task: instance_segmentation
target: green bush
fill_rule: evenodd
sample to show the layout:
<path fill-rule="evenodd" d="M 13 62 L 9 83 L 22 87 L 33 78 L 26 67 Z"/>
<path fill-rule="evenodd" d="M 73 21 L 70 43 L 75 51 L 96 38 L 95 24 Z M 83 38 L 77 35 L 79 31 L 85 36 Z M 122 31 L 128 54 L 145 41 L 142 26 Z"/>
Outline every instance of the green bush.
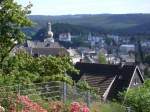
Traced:
<path fill-rule="evenodd" d="M 129 89 L 127 93 L 126 92 L 122 94 L 124 95 L 123 97 L 125 96 L 124 104 L 129 107 L 136 112 L 150 112 L 150 105 L 149 107 L 150 103 L 150 80 L 146 80 L 143 85 L 140 86 L 136 88 L 133 88 Z"/>
<path fill-rule="evenodd" d="M 125 107 L 116 102 L 112 102 L 104 103 L 95 102 L 93 103 L 92 104 L 90 108 L 90 112 L 126 112 L 125 109 Z"/>

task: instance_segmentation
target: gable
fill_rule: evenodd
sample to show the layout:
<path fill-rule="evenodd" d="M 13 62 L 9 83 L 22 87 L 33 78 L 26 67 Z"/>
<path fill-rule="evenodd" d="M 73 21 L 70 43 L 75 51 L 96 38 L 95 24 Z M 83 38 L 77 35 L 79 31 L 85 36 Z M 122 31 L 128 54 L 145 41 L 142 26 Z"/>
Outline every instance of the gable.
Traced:
<path fill-rule="evenodd" d="M 139 86 L 143 83 L 143 77 L 140 75 L 142 75 L 137 67 L 136 68 L 134 72 L 133 76 L 130 83 L 129 88 L 131 88 Z"/>
<path fill-rule="evenodd" d="M 111 100 L 114 99 L 118 99 L 119 93 L 120 92 L 122 92 L 128 89 L 133 75 L 134 71 L 136 67 L 137 66 L 133 66 L 125 65 L 124 66 L 119 69 L 121 70 L 118 70 L 118 74 L 114 82 L 111 87 L 111 88 L 107 97 L 107 99 Z"/>

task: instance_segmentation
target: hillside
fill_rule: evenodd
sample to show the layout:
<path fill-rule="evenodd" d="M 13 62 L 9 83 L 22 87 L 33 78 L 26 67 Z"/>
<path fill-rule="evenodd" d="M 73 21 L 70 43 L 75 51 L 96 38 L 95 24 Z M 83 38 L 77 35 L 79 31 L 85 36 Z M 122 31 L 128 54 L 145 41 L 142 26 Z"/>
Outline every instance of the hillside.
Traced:
<path fill-rule="evenodd" d="M 93 32 L 97 33 L 97 30 L 93 28 L 90 28 L 78 25 L 73 25 L 66 23 L 54 23 L 52 26 L 52 30 L 54 34 L 55 39 L 57 39 L 60 33 L 65 33 L 69 32 L 73 35 L 80 35 L 78 34 L 82 35 L 86 35 L 90 33 L 88 32 Z M 44 38 L 47 31 L 45 26 L 41 28 L 40 28 L 32 38 L 34 40 L 38 40 L 42 41 Z M 27 35 L 28 33 L 30 36 L 31 32 L 29 34 L 29 31 L 31 31 L 32 30 L 28 30 L 26 28 L 27 33 L 28 31 Z"/>
<path fill-rule="evenodd" d="M 31 29 L 34 29 L 34 31 L 37 31 L 45 26 L 48 21 L 50 21 L 53 23 L 51 24 L 60 23 L 66 23 L 61 26 L 62 24 L 53 25 L 54 29 L 59 27 L 64 28 L 64 26 L 65 24 L 70 27 L 70 25 L 73 29 L 77 29 L 72 31 L 76 31 L 77 30 L 82 32 L 89 31 L 93 32 L 93 30 L 96 32 L 105 33 L 103 32 L 122 34 L 139 34 L 137 33 L 144 34 L 150 34 L 150 14 L 100 14 L 96 15 L 73 15 L 55 16 L 50 16 L 36 15 L 32 15 L 28 17 L 32 20 L 37 24 Z"/>

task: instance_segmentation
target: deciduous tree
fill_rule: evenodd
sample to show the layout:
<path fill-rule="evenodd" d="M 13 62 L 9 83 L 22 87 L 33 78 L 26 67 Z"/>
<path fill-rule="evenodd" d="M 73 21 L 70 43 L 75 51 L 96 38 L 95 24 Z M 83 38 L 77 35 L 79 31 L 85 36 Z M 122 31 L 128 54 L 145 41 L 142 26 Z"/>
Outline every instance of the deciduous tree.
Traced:
<path fill-rule="evenodd" d="M 22 31 L 21 28 L 26 27 L 31 25 L 33 23 L 28 19 L 27 15 L 30 13 L 30 9 L 32 5 L 31 4 L 27 5 L 29 6 L 23 7 L 22 6 L 17 4 L 14 0 L 2 0 L 0 3 L 0 64 L 2 65 L 3 62 L 6 57 L 8 56 L 10 51 L 18 44 L 22 44 L 25 39 L 25 35 Z"/>
<path fill-rule="evenodd" d="M 107 63 L 105 54 L 101 52 L 99 52 L 98 56 L 98 60 L 100 64 L 106 64 Z"/>

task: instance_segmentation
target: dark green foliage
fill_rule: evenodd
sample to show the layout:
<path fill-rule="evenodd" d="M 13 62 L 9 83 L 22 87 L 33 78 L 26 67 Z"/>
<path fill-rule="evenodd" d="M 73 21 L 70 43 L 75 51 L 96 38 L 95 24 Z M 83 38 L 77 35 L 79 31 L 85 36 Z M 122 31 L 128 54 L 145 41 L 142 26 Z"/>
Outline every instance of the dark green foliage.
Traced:
<path fill-rule="evenodd" d="M 24 84 L 36 82 L 44 82 L 52 80 L 57 81 L 55 80 L 62 81 L 72 84 L 73 83 L 71 79 L 68 75 L 64 75 L 67 73 L 78 72 L 71 63 L 70 58 L 66 57 L 51 57 L 53 56 L 45 57 L 46 56 L 34 58 L 26 53 L 22 52 L 20 54 L 19 52 L 16 56 L 12 56 L 8 58 L 8 59 L 4 61 L 3 68 L 1 71 L 0 76 L 1 81 L 0 82 L 2 84 L 17 84 L 19 83 Z"/>
<path fill-rule="evenodd" d="M 55 34 L 65 33 L 69 32 L 74 35 L 83 34 L 89 34 L 87 33 L 91 30 L 86 27 L 78 25 L 74 25 L 66 23 L 55 23 L 57 24 L 53 24 L 52 28 Z"/>
<path fill-rule="evenodd" d="M 149 32 L 150 26 L 150 15 L 148 14 L 115 14 L 117 15 L 109 14 L 103 14 L 99 15 L 77 15 L 59 16 L 41 16 L 35 15 L 30 16 L 31 19 L 37 23 L 38 23 L 38 26 L 34 28 L 37 29 L 39 26 L 39 29 L 45 26 L 45 25 L 50 19 L 52 22 L 53 23 L 66 23 L 76 25 L 83 26 L 89 29 L 93 29 L 94 28 L 96 32 L 102 33 L 106 33 L 121 34 L 126 35 L 131 34 L 129 35 L 142 34 L 146 35 L 150 34 L 150 30 Z M 91 33 L 94 30 L 90 30 Z"/>
<path fill-rule="evenodd" d="M 135 112 L 150 112 L 150 105 L 149 107 L 150 103 L 150 93 L 149 95 L 150 91 L 150 80 L 146 80 L 148 81 L 145 81 L 144 85 L 141 86 L 136 88 L 130 89 L 129 89 L 127 93 L 124 93 L 125 97 L 124 102 L 126 106 L 131 107 L 131 109 Z"/>
<path fill-rule="evenodd" d="M 78 36 L 72 39 L 72 41 L 73 45 L 72 43 L 73 47 L 79 47 L 83 46 L 86 47 L 90 47 L 89 43 L 85 43 L 86 39 L 86 36 L 84 36 L 80 35 L 82 36 Z"/>
<path fill-rule="evenodd" d="M 148 63 L 150 66 L 150 55 L 146 55 L 148 56 L 145 56 L 145 61 L 144 59 L 145 63 Z"/>
<path fill-rule="evenodd" d="M 116 102 L 109 102 L 107 103 L 101 104 L 100 108 L 100 112 L 126 112 L 126 111 L 125 107 L 120 104 Z"/>
<path fill-rule="evenodd" d="M 144 70 L 144 77 L 146 78 L 150 78 L 150 71 L 149 66 L 146 66 Z"/>

